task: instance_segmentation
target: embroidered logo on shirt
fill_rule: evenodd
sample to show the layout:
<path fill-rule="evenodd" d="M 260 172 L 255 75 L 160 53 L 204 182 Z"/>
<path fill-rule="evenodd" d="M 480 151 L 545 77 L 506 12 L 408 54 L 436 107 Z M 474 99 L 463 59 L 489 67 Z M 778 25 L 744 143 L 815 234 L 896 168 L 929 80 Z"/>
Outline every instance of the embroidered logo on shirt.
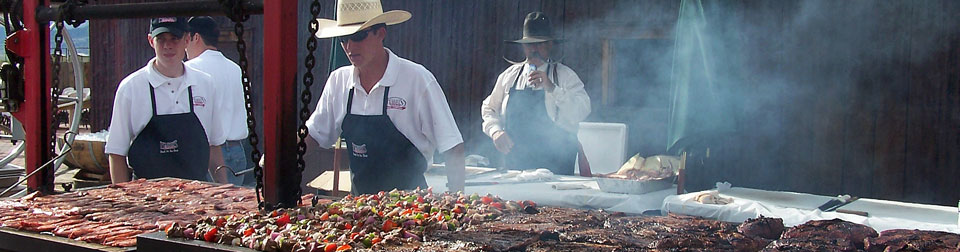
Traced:
<path fill-rule="evenodd" d="M 367 157 L 367 153 L 366 144 L 364 144 L 358 145 L 354 143 L 350 143 L 352 144 L 352 150 L 353 148 L 352 154 L 357 157 Z"/>
<path fill-rule="evenodd" d="M 403 98 L 399 97 L 390 97 L 387 101 L 387 109 L 401 110 L 405 110 L 406 108 L 406 102 Z"/>
<path fill-rule="evenodd" d="M 194 96 L 193 99 L 193 106 L 204 107 L 205 107 L 205 98 L 201 96 Z"/>
<path fill-rule="evenodd" d="M 174 153 L 179 152 L 179 150 L 177 140 L 172 140 L 174 141 L 168 142 L 160 141 L 159 148 L 160 153 Z"/>

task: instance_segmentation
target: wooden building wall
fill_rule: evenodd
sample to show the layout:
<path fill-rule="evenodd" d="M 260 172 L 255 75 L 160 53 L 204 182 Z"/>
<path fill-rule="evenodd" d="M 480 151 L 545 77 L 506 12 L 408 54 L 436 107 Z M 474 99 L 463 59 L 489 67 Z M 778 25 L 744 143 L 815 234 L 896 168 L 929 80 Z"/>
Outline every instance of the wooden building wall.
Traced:
<path fill-rule="evenodd" d="M 775 1 L 741 0 L 737 1 L 705 1 L 706 28 L 720 41 L 714 60 L 727 78 L 733 106 L 727 110 L 737 129 L 711 145 L 711 157 L 691 169 L 691 186 L 703 188 L 717 181 L 729 181 L 737 186 L 816 193 L 826 195 L 851 194 L 856 196 L 952 205 L 960 196 L 960 183 L 955 183 L 960 167 L 960 72 L 956 14 L 960 4 L 950 1 Z M 525 13 L 540 9 L 548 14 L 565 39 L 563 62 L 575 70 L 584 81 L 594 109 L 587 121 L 624 122 L 630 126 L 629 152 L 650 155 L 665 153 L 669 92 L 665 62 L 672 52 L 673 34 L 680 6 L 679 1 L 492 0 L 488 1 L 384 0 L 384 10 L 403 9 L 414 14 L 410 21 L 388 28 L 387 46 L 400 56 L 424 65 L 438 77 L 467 145 L 467 152 L 497 158 L 488 138 L 481 133 L 479 105 L 492 88 L 497 74 L 509 65 L 501 57 L 508 49 L 502 41 L 518 38 Z M 94 67 L 94 87 L 102 87 L 96 102 L 101 128 L 108 124 L 112 93 L 119 78 L 143 65 L 151 52 L 144 40 L 119 37 L 125 31 L 144 32 L 147 23 L 104 21 L 91 27 Z M 314 102 L 322 89 L 331 40 L 322 39 L 318 53 L 317 83 L 313 86 Z M 334 1 L 322 1 L 321 17 L 331 18 Z M 306 26 L 308 1 L 301 1 L 301 23 Z M 306 40 L 306 27 L 300 33 L 300 41 Z M 307 161 L 330 162 L 316 158 Z"/>

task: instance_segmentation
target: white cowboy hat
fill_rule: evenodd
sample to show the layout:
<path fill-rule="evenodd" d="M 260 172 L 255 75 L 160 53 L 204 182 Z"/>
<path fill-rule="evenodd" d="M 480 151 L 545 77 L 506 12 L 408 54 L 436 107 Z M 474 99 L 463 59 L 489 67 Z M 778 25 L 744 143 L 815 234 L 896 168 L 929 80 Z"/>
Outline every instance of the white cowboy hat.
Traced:
<path fill-rule="evenodd" d="M 317 38 L 330 38 L 354 34 L 358 31 L 362 30 L 377 24 L 381 24 L 392 25 L 401 23 L 411 18 L 411 13 L 401 10 L 392 10 L 383 12 L 380 0 L 338 0 L 336 8 L 337 20 L 323 19 L 316 19 L 319 23 L 319 28 L 316 34 Z"/>

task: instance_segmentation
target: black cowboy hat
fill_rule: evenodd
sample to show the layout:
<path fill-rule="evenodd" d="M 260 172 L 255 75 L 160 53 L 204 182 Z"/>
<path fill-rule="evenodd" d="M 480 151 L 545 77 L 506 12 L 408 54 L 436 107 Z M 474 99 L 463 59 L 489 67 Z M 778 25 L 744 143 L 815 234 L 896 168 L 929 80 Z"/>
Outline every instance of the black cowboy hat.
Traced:
<path fill-rule="evenodd" d="M 555 41 L 559 42 L 563 40 L 555 37 L 551 23 L 545 14 L 541 12 L 531 12 L 526 17 L 523 25 L 522 38 L 517 40 L 509 41 L 504 42 L 525 44 L 530 43 L 538 43 L 550 41 Z"/>

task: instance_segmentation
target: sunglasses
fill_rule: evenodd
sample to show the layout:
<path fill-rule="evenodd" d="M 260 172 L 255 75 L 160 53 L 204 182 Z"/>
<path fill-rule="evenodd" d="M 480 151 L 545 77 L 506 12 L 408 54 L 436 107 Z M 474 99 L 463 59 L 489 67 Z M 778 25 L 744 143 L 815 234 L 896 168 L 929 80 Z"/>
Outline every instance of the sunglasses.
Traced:
<path fill-rule="evenodd" d="M 370 28 L 362 30 L 350 35 L 343 36 L 337 37 L 340 42 L 340 43 L 344 43 L 344 44 L 348 42 L 348 40 L 356 42 L 360 42 L 364 40 L 368 37 L 369 33 L 380 27 L 376 26 L 375 26 Z"/>

